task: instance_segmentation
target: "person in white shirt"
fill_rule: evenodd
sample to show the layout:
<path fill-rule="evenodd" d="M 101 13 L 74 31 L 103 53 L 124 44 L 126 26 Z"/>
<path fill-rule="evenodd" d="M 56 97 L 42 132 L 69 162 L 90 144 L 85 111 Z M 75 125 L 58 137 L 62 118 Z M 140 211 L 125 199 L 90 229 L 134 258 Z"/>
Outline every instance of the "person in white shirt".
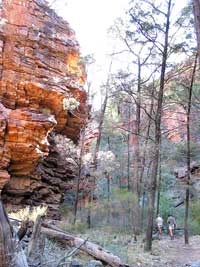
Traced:
<path fill-rule="evenodd" d="M 160 235 L 162 235 L 163 222 L 163 218 L 158 214 L 156 220 L 156 224 Z"/>

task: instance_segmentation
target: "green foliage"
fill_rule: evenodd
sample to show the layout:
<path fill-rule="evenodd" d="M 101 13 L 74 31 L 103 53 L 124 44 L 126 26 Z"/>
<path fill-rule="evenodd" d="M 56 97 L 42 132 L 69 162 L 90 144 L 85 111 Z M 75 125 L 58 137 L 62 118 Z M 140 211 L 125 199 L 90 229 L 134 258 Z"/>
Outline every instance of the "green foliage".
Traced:
<path fill-rule="evenodd" d="M 200 225 L 198 221 L 197 223 L 197 221 L 190 218 L 189 217 L 189 221 L 188 223 L 189 227 L 189 231 L 190 235 L 200 235 Z"/>
<path fill-rule="evenodd" d="M 161 193 L 160 200 L 160 212 L 159 212 L 162 217 L 163 217 L 165 223 L 167 220 L 167 218 L 169 214 L 173 214 L 174 216 L 175 211 L 173 206 L 174 204 L 174 200 L 171 199 L 169 195 L 168 197 L 167 194 L 163 193 Z"/>
<path fill-rule="evenodd" d="M 133 203 L 135 202 L 135 198 L 133 192 L 129 191 L 126 189 L 118 189 L 120 188 L 114 190 L 114 197 L 120 202 L 124 202 L 129 201 Z"/>
<path fill-rule="evenodd" d="M 40 111 L 41 112 L 44 114 L 48 115 L 51 114 L 51 109 L 50 109 L 46 107 L 47 108 L 41 108 Z"/>
<path fill-rule="evenodd" d="M 94 54 L 88 54 L 83 57 L 80 57 L 80 62 L 78 63 L 83 64 L 90 65 L 94 63 L 95 63 L 96 60 L 95 59 Z"/>
<path fill-rule="evenodd" d="M 183 166 L 184 165 L 186 164 L 187 154 L 187 150 L 186 141 L 182 141 L 175 145 L 176 148 L 175 153 L 173 156 L 174 159 L 178 161 L 182 162 Z M 192 142 L 191 143 L 190 147 L 191 151 L 191 161 L 195 161 L 200 159 L 199 158 L 200 144 Z"/>
<path fill-rule="evenodd" d="M 192 26 L 194 26 L 194 22 L 193 13 L 192 6 L 191 2 L 189 3 L 182 9 L 181 14 L 181 15 L 176 22 L 179 25 L 185 26 L 185 28 L 187 24 L 187 29 L 189 25 Z"/>
<path fill-rule="evenodd" d="M 190 229 L 193 235 L 194 234 L 198 234 L 199 236 L 200 232 L 200 200 L 195 200 L 197 201 L 192 201 L 190 207 L 191 207 L 190 210 L 191 216 L 190 227 L 191 225 Z"/>
<path fill-rule="evenodd" d="M 175 182 L 175 178 L 174 174 L 173 169 L 171 169 L 169 165 L 165 164 L 163 164 L 162 167 L 162 174 L 161 191 L 164 192 L 165 192 L 172 189 L 174 186 Z"/>
<path fill-rule="evenodd" d="M 76 222 L 77 223 L 73 224 L 69 222 L 64 221 L 60 222 L 59 227 L 63 230 L 67 232 L 73 233 L 76 234 L 81 234 L 79 233 L 83 234 L 87 231 L 86 230 L 88 227 L 86 223 L 79 221 L 81 220 L 76 220 Z"/>
<path fill-rule="evenodd" d="M 59 212 L 60 212 L 62 217 L 64 218 L 68 217 L 71 212 L 71 209 L 72 207 L 65 203 L 61 204 L 59 208 Z"/>

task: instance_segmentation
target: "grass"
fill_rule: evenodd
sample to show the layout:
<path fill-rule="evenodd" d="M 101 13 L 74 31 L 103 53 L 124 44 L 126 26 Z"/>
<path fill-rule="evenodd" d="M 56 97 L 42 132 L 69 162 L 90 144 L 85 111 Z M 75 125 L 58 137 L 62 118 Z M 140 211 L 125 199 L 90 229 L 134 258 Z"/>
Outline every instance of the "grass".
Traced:
<path fill-rule="evenodd" d="M 86 224 L 82 223 L 79 220 L 75 225 L 71 225 L 68 221 L 63 221 L 59 223 L 59 227 L 63 229 L 64 231 L 71 232 L 82 237 L 84 239 L 88 239 L 92 242 L 101 246 L 115 255 L 121 258 L 125 262 L 129 264 L 135 262 L 135 258 L 139 251 L 143 250 L 143 245 L 142 241 L 144 237 L 142 234 L 138 239 L 138 243 L 136 244 L 134 243 L 131 231 L 123 231 L 125 230 L 118 227 L 108 226 L 103 226 L 101 227 L 88 229 Z"/>

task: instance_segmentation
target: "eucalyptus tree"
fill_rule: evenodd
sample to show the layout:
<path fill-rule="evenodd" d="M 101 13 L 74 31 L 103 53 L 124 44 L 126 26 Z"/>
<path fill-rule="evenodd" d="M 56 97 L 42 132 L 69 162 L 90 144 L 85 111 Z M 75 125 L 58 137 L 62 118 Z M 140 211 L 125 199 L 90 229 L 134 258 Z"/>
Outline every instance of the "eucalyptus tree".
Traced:
<path fill-rule="evenodd" d="M 108 71 L 107 78 L 105 85 L 102 85 L 102 86 L 105 90 L 105 94 L 103 102 L 100 110 L 100 114 L 98 124 L 97 130 L 98 128 L 98 134 L 93 154 L 92 164 L 94 165 L 92 167 L 93 169 L 94 174 L 98 167 L 98 155 L 102 138 L 102 132 L 104 121 L 106 111 L 109 97 L 109 89 L 111 84 L 110 80 L 111 76 L 112 62 L 112 60 L 111 60 Z M 92 190 L 91 189 L 89 200 L 89 205 L 87 219 L 88 226 L 90 229 L 91 225 L 91 208 L 93 201 L 93 190 Z M 94 184 L 93 188 L 94 189 L 96 183 L 95 179 L 96 181 L 95 175 L 93 175 L 93 184 Z"/>
<path fill-rule="evenodd" d="M 189 210 L 189 202 L 190 194 L 189 187 L 190 183 L 191 163 L 191 152 L 190 143 L 191 138 L 190 134 L 191 130 L 191 111 L 192 101 L 193 85 L 195 77 L 196 68 L 197 62 L 197 56 L 195 59 L 194 66 L 192 71 L 191 80 L 189 87 L 187 87 L 188 91 L 188 98 L 186 111 L 187 117 L 187 124 L 186 122 L 187 130 L 187 184 L 185 200 L 185 211 L 184 226 L 184 230 L 185 244 L 189 244 L 188 222 Z"/>
<path fill-rule="evenodd" d="M 165 76 L 167 65 L 167 60 L 169 55 L 170 35 L 170 19 L 172 11 L 172 0 L 168 0 L 163 2 L 155 1 L 151 1 L 145 0 L 143 1 L 132 1 L 133 5 L 129 11 L 131 21 L 134 25 L 139 35 L 146 40 L 147 43 L 153 44 L 156 51 L 156 55 L 160 63 L 160 68 L 159 72 L 158 81 L 156 100 L 156 105 L 154 125 L 154 143 L 152 151 L 153 153 L 152 165 L 149 184 L 148 189 L 149 193 L 147 226 L 146 237 L 145 250 L 147 251 L 151 250 L 152 244 L 152 235 L 154 215 L 154 211 L 155 199 L 157 184 L 157 175 L 159 159 L 159 152 L 161 136 L 161 120 L 163 104 L 163 99 L 165 83 Z"/>
<path fill-rule="evenodd" d="M 117 90 L 129 96 L 129 104 L 131 103 L 135 110 L 127 120 L 134 122 L 131 124 L 132 130 L 129 123 L 127 128 L 128 138 L 130 134 L 134 135 L 134 140 L 133 145 L 134 149 L 133 168 L 133 187 L 132 185 L 135 200 L 133 209 L 134 217 L 134 235 L 136 240 L 136 236 L 140 231 L 140 201 L 142 178 L 144 172 L 140 173 L 141 165 L 140 163 L 146 163 L 141 159 L 144 154 L 141 150 L 141 143 L 144 138 L 141 138 L 143 129 L 142 121 L 146 114 L 149 120 L 154 119 L 149 115 L 148 100 L 144 105 L 145 99 L 148 98 L 145 91 L 146 90 L 146 86 L 152 79 L 158 69 L 159 65 L 156 61 L 155 53 L 156 49 L 155 45 L 140 34 L 132 22 L 132 17 L 130 22 L 126 23 L 121 19 L 119 19 L 112 28 L 112 32 L 114 32 L 117 38 L 121 40 L 121 49 L 114 54 L 119 58 L 123 53 L 123 57 L 129 60 L 130 66 L 128 70 L 126 70 L 127 74 L 122 71 L 118 73 L 116 77 L 118 80 Z M 128 16 L 132 13 L 132 8 L 130 8 Z M 128 166 L 130 165 L 129 160 L 130 160 L 128 156 Z M 128 140 L 128 142 L 128 152 L 130 149 Z M 148 96 L 149 92 L 147 92 Z M 129 177 L 129 170 L 128 175 Z"/>
<path fill-rule="evenodd" d="M 157 173 L 159 157 L 159 147 L 161 132 L 161 118 L 162 108 L 166 66 L 168 54 L 170 17 L 171 11 L 171 0 L 162 4 L 158 2 L 145 0 L 141 1 L 135 0 L 137 1 L 131 1 L 130 8 L 128 12 L 130 25 L 124 37 L 122 37 L 128 51 L 133 57 L 133 63 L 137 63 L 137 69 L 135 81 L 136 89 L 132 86 L 128 86 L 129 92 L 135 101 L 136 107 L 136 124 L 135 122 L 136 138 L 137 141 L 135 146 L 134 161 L 134 177 L 133 181 L 134 187 L 134 193 L 136 200 L 136 204 L 134 208 L 135 217 L 134 215 L 134 232 L 137 233 L 137 229 L 139 225 L 139 190 L 138 186 L 139 182 L 139 157 L 140 153 L 139 148 L 139 141 L 142 103 L 141 102 L 141 89 L 147 81 L 150 85 L 154 76 L 156 76 L 158 81 L 156 99 L 156 108 L 155 115 L 151 123 L 154 123 L 154 136 L 153 159 L 153 165 L 151 171 L 151 177 L 148 190 L 149 192 L 148 223 L 146 238 L 146 243 L 145 250 L 151 250 L 153 220 Z M 142 69 L 146 71 L 142 76 Z M 127 88 L 124 89 L 127 93 Z M 143 110 L 147 113 L 146 109 Z"/>
<path fill-rule="evenodd" d="M 194 159 L 194 152 L 192 148 L 192 139 L 198 142 L 196 138 L 193 130 L 192 134 L 192 121 L 194 124 L 195 118 L 194 114 L 198 114 L 199 100 L 196 96 L 198 85 L 195 89 L 195 77 L 197 65 L 197 53 L 196 56 L 191 57 L 185 62 L 184 66 L 177 66 L 175 71 L 176 75 L 173 79 L 169 84 L 171 84 L 172 88 L 176 88 L 176 90 L 172 89 L 170 94 L 168 96 L 169 100 L 167 101 L 173 103 L 176 107 L 180 107 L 179 111 L 185 119 L 182 119 L 181 128 L 182 139 L 186 141 L 185 150 L 181 157 L 184 164 L 186 164 L 186 170 L 187 168 L 186 176 L 187 176 L 184 182 L 184 187 L 186 188 L 185 193 L 184 201 L 185 205 L 184 228 L 184 232 L 185 244 L 189 244 L 189 235 L 188 224 L 189 210 L 191 179 L 191 160 Z M 197 144 L 194 145 L 198 148 Z"/>

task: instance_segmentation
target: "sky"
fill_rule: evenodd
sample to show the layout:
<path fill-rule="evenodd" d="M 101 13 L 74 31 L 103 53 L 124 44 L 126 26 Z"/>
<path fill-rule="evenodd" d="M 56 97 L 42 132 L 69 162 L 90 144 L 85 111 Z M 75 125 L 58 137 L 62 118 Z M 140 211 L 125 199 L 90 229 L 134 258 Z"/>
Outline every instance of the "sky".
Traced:
<path fill-rule="evenodd" d="M 123 16 L 128 6 L 129 0 L 48 0 L 50 3 L 55 2 L 52 6 L 60 15 L 70 23 L 71 27 L 75 30 L 77 38 L 81 46 L 81 51 L 83 55 L 90 54 L 94 53 L 98 61 L 102 55 L 110 51 L 109 46 L 110 45 L 107 32 L 108 28 L 113 25 L 116 18 Z M 185 4 L 188 0 L 176 0 L 177 9 L 181 9 Z"/>
<path fill-rule="evenodd" d="M 95 64 L 93 64 L 88 74 L 88 79 L 92 83 L 91 87 L 93 92 L 97 92 L 97 95 L 94 101 L 95 109 L 100 108 L 102 100 L 100 96 L 100 87 L 102 83 L 105 83 L 111 60 L 111 58 L 109 55 L 116 45 L 108 36 L 108 30 L 114 23 L 115 19 L 124 15 L 127 8 L 130 0 L 56 0 L 54 4 L 53 3 L 51 7 L 55 9 L 58 14 L 68 21 L 68 22 L 76 34 L 76 37 L 80 45 L 80 50 L 82 55 L 84 56 L 89 54 L 93 54 L 95 59 Z M 53 0 L 48 0 L 51 5 Z"/>
<path fill-rule="evenodd" d="M 48 0 L 50 3 L 55 2 L 52 6 L 60 16 L 67 20 L 76 34 L 77 39 L 80 45 L 82 55 L 93 54 L 96 61 L 89 75 L 88 79 L 92 80 L 92 85 L 97 91 L 101 84 L 106 81 L 107 77 L 105 76 L 107 75 L 111 60 L 110 53 L 118 48 L 118 42 L 111 40 L 108 36 L 108 30 L 114 23 L 115 19 L 119 17 L 123 17 L 128 7 L 129 0 Z M 176 0 L 176 4 L 177 12 L 184 6 L 188 0 Z"/>
<path fill-rule="evenodd" d="M 128 4 L 129 0 L 57 0 L 56 4 L 52 6 L 56 8 L 57 12 L 68 21 L 76 33 L 77 38 L 81 46 L 81 51 L 84 55 L 94 53 L 97 58 L 101 54 L 106 52 L 108 47 L 108 42 L 107 31 L 110 26 L 113 25 L 115 19 L 118 17 L 123 15 Z M 62 2 L 66 1 L 65 6 Z"/>

